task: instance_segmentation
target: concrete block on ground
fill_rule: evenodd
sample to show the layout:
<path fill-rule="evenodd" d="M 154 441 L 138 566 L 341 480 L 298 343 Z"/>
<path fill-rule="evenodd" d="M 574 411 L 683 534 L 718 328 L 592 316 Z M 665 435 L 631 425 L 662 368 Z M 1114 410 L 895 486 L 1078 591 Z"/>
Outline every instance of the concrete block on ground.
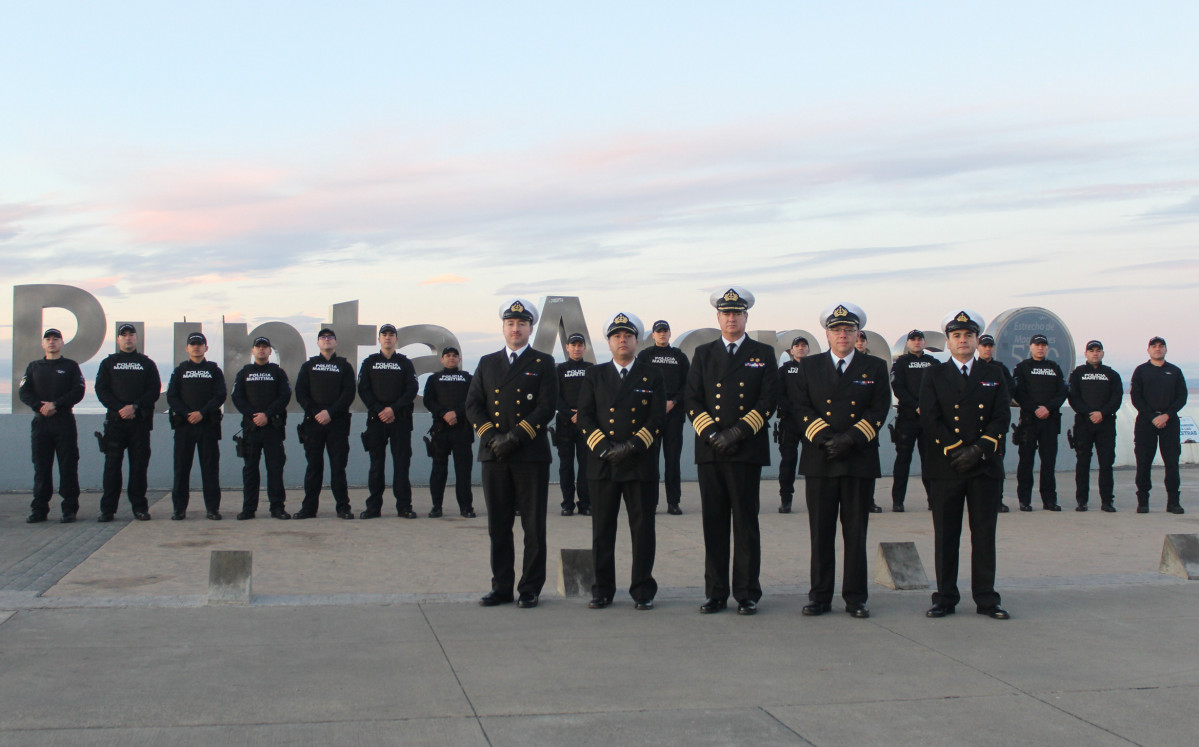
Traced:
<path fill-rule="evenodd" d="M 581 596 L 585 594 L 589 595 L 595 580 L 595 573 L 592 550 L 570 549 L 562 548 L 561 553 L 561 559 L 559 571 L 557 588 L 559 593 L 564 597 Z"/>
<path fill-rule="evenodd" d="M 874 582 L 887 588 L 900 590 L 927 589 L 930 585 L 914 542 L 879 542 Z"/>
<path fill-rule="evenodd" d="M 1174 575 L 1189 580 L 1199 580 L 1199 535 L 1193 534 L 1168 534 L 1165 538 L 1159 568 L 1161 574 Z"/>
<path fill-rule="evenodd" d="M 252 551 L 243 550 L 215 550 L 211 552 L 208 597 L 208 604 L 248 604 L 251 600 Z"/>

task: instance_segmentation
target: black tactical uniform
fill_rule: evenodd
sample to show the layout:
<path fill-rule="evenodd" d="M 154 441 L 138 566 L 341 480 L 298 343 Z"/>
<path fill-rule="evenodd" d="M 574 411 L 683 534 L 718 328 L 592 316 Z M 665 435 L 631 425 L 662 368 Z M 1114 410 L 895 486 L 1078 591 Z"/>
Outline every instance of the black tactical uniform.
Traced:
<path fill-rule="evenodd" d="M 1060 409 L 1068 396 L 1064 374 L 1057 362 L 1047 359 L 1040 361 L 1029 358 L 1017 365 L 1013 374 L 1015 385 L 1014 397 L 1020 408 L 1019 429 L 1020 433 L 1019 456 L 1017 471 L 1017 496 L 1023 510 L 1027 510 L 1031 503 L 1034 458 L 1040 457 L 1039 489 L 1043 506 L 1048 510 L 1059 510 L 1056 488 L 1055 469 L 1061 423 Z M 1044 419 L 1037 418 L 1035 412 L 1040 405 L 1049 409 L 1049 416 Z"/>
<path fill-rule="evenodd" d="M 918 400 L 922 380 L 925 373 L 939 362 L 930 355 L 923 352 L 919 355 L 906 352 L 895 360 L 891 368 L 891 388 L 898 401 L 896 408 L 896 418 L 892 427 L 892 438 L 896 452 L 893 471 L 892 501 L 894 510 L 902 510 L 904 506 L 913 451 L 918 451 L 921 461 L 922 480 L 927 497 L 929 485 L 925 475 L 926 443 L 917 411 L 919 404 Z"/>
<path fill-rule="evenodd" d="M 1089 500 L 1090 466 L 1093 450 L 1097 453 L 1099 472 L 1098 484 L 1102 507 L 1105 511 L 1114 510 L 1114 482 L 1113 471 L 1116 441 L 1116 417 L 1123 398 L 1122 380 L 1118 373 L 1106 365 L 1083 364 L 1072 371 L 1068 386 L 1068 400 L 1075 413 L 1073 436 L 1076 459 L 1076 500 L 1079 508 L 1086 509 Z M 1101 412 L 1102 420 L 1097 424 L 1090 422 L 1091 412 Z"/>
<path fill-rule="evenodd" d="M 52 360 L 44 358 L 29 363 L 19 386 L 19 399 L 34 411 L 31 427 L 32 460 L 34 465 L 34 485 L 29 522 L 44 521 L 49 511 L 50 499 L 54 492 L 53 471 L 54 459 L 58 461 L 61 508 L 64 523 L 73 521 L 78 511 L 80 491 L 78 477 L 79 454 L 76 422 L 71 408 L 83 398 L 86 384 L 76 361 L 60 357 Z M 39 413 L 43 402 L 53 402 L 56 412 L 48 417 Z"/>
<path fill-rule="evenodd" d="M 1175 513 L 1183 513 L 1180 501 L 1180 484 L 1179 462 L 1181 451 L 1179 413 L 1189 400 L 1186 381 L 1180 368 L 1168 362 L 1158 366 L 1147 360 L 1135 369 L 1131 381 L 1130 397 L 1138 413 L 1134 429 L 1134 449 L 1136 460 L 1136 479 L 1138 512 L 1147 511 L 1151 484 L 1151 467 L 1159 446 L 1164 466 L 1164 483 L 1167 495 L 1167 509 Z M 1152 422 L 1155 417 L 1168 414 L 1169 419 L 1164 428 L 1157 428 Z"/>
<path fill-rule="evenodd" d="M 285 503 L 286 495 L 283 472 L 286 460 L 284 445 L 286 430 L 286 409 L 291 399 L 291 386 L 285 371 L 272 361 L 262 365 L 253 362 L 243 367 L 237 374 L 231 398 L 234 405 L 242 415 L 243 495 L 243 513 L 253 517 L 259 503 L 260 479 L 260 457 L 265 456 L 267 476 L 267 494 L 271 516 L 281 518 L 285 515 Z M 255 413 L 263 413 L 268 419 L 266 426 L 258 427 L 253 420 Z"/>
<path fill-rule="evenodd" d="M 455 476 L 455 492 L 460 512 L 464 515 L 473 513 L 472 476 L 472 448 L 474 433 L 467 418 L 465 404 L 472 376 L 458 369 L 444 368 L 438 372 L 430 375 L 426 381 L 423 396 L 425 406 L 432 415 L 431 446 L 433 464 L 430 476 L 430 490 L 434 512 L 442 511 L 444 491 L 447 480 L 449 460 L 453 456 Z M 450 410 L 456 414 L 457 422 L 453 427 L 447 424 L 443 418 Z"/>
<path fill-rule="evenodd" d="M 359 372 L 358 393 L 368 411 L 368 421 L 363 441 L 370 456 L 368 479 L 369 494 L 361 518 L 371 518 L 381 515 L 385 485 L 385 464 L 389 443 L 393 467 L 393 494 L 398 515 L 407 518 L 416 518 L 412 503 L 412 493 L 409 473 L 412 454 L 411 440 L 413 404 L 419 388 L 412 362 L 403 354 L 395 351 L 389 359 L 378 351 L 364 359 Z M 395 415 L 392 423 L 383 423 L 378 416 L 379 412 L 389 406 Z"/>
<path fill-rule="evenodd" d="M 638 360 L 653 366 L 662 374 L 664 383 L 667 401 L 673 403 L 673 407 L 665 416 L 661 438 L 655 441 L 653 459 L 657 460 L 660 451 L 664 456 L 662 481 L 664 485 L 668 506 L 678 509 L 681 498 L 681 455 L 683 444 L 683 428 L 685 420 L 685 408 L 683 403 L 690 366 L 690 360 L 679 348 L 667 345 L 660 347 L 655 345 L 642 350 L 638 355 Z M 655 486 L 653 501 L 655 510 L 658 504 L 658 494 Z"/>
<path fill-rule="evenodd" d="M 107 410 L 103 436 L 105 458 L 100 509 L 102 516 L 114 514 L 118 508 L 123 479 L 122 470 L 125 452 L 128 451 L 129 477 L 126 493 L 134 515 L 148 513 L 147 488 L 147 473 L 151 452 L 151 433 L 153 426 L 154 407 L 161 395 L 161 381 L 157 365 L 142 353 L 134 351 L 109 354 L 101 363 L 97 375 L 95 389 L 98 398 Z M 123 419 L 118 411 L 129 405 L 134 407 L 134 418 Z"/>
<path fill-rule="evenodd" d="M 208 515 L 218 518 L 221 496 L 219 478 L 219 442 L 221 438 L 221 407 L 228 396 L 223 372 L 215 362 L 207 360 L 195 364 L 189 359 L 181 363 L 173 372 L 168 385 L 167 398 L 174 435 L 174 482 L 172 496 L 174 517 L 184 518 L 189 502 L 190 473 L 194 457 L 198 451 L 205 508 Z M 203 420 L 194 424 L 188 423 L 187 417 L 190 412 L 200 412 Z"/>
<path fill-rule="evenodd" d="M 577 412 L 579 395 L 587 370 L 595 364 L 584 360 L 576 361 L 568 360 L 557 365 L 558 387 L 557 415 L 555 421 L 555 444 L 559 460 L 559 474 L 562 497 L 561 506 L 564 516 L 574 512 L 576 487 L 578 497 L 577 508 L 581 514 L 590 514 L 591 506 L 587 467 L 587 449 L 579 428 L 571 419 Z M 575 467 L 576 461 L 578 465 L 577 478 Z"/>
<path fill-rule="evenodd" d="M 304 482 L 304 497 L 301 509 L 293 518 L 311 518 L 317 514 L 324 473 L 324 458 L 327 451 L 330 467 L 330 488 L 334 497 L 337 515 L 341 518 L 353 518 L 349 501 L 346 468 L 348 462 L 351 416 L 349 409 L 355 397 L 355 374 L 353 366 L 346 358 L 334 354 L 328 358 L 319 354 L 309 359 L 301 366 L 295 387 L 295 395 L 304 412 L 304 420 L 297 429 L 304 447 L 307 464 Z M 332 420 L 326 425 L 319 424 L 314 417 L 322 411 L 327 411 Z"/>
<path fill-rule="evenodd" d="M 789 512 L 793 501 L 794 487 L 799 456 L 799 449 L 802 431 L 789 398 L 790 380 L 800 372 L 800 361 L 790 360 L 778 368 L 778 419 L 776 425 L 780 456 L 779 469 L 780 501 L 780 512 Z"/>

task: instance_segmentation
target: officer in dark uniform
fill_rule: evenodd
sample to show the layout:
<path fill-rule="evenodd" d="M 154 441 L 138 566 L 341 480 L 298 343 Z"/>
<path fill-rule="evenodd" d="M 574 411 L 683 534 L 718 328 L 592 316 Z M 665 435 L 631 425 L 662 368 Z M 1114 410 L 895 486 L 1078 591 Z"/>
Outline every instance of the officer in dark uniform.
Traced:
<path fill-rule="evenodd" d="M 866 540 L 870 502 L 867 488 L 881 475 L 878 434 L 888 414 L 891 399 L 886 365 L 883 359 L 857 351 L 854 344 L 867 317 L 860 307 L 844 302 L 824 309 L 819 318 L 826 331 L 830 353 L 804 358 L 799 373 L 789 380 L 789 397 L 804 434 L 799 471 L 804 475 L 811 540 L 811 587 L 808 603 L 801 612 L 808 617 L 829 613 L 834 589 L 837 522 L 840 515 L 844 547 L 842 595 L 847 613 L 858 618 L 869 618 L 867 582 Z"/>
<path fill-rule="evenodd" d="M 1020 437 L 1017 473 L 1017 494 L 1021 511 L 1032 511 L 1031 500 L 1033 480 L 1033 461 L 1040 454 L 1040 493 L 1044 510 L 1060 511 L 1056 490 L 1055 467 L 1061 423 L 1060 409 L 1067 397 L 1066 381 L 1060 366 L 1047 358 L 1048 340 L 1043 334 L 1032 335 L 1029 346 L 1031 357 L 1017 365 L 1013 374 L 1015 384 L 1014 397 L 1020 408 Z"/>
<path fill-rule="evenodd" d="M 253 361 L 237 372 L 231 398 L 234 405 L 242 415 L 242 431 L 240 450 L 243 460 L 243 508 L 236 518 L 241 521 L 255 518 L 259 502 L 260 475 L 259 466 L 261 456 L 265 456 L 270 517 L 283 520 L 292 518 L 285 510 L 285 492 L 283 472 L 286 459 L 284 446 L 286 423 L 286 409 L 291 399 L 291 386 L 285 371 L 277 364 L 269 360 L 273 348 L 268 337 L 256 337 L 252 345 Z"/>
<path fill-rule="evenodd" d="M 690 367 L 690 359 L 678 348 L 670 345 L 671 331 L 669 323 L 665 320 L 659 320 L 653 323 L 652 334 L 654 345 L 646 348 L 637 355 L 640 360 L 657 368 L 663 377 L 666 389 L 666 415 L 661 438 L 655 441 L 653 459 L 657 460 L 659 451 L 664 455 L 664 481 L 669 515 L 681 515 L 681 455 L 683 443 L 684 409 L 683 400 Z M 659 502 L 656 485 L 652 503 L 656 511 Z"/>
<path fill-rule="evenodd" d="M 928 445 L 928 461 L 923 466 L 929 477 L 934 520 L 937 590 L 932 596 L 933 605 L 925 615 L 936 619 L 954 613 L 960 598 L 957 582 L 963 510 L 968 508 L 972 550 L 971 565 L 972 596 L 978 613 L 997 619 L 1010 619 L 994 588 L 995 570 L 995 537 L 1003 467 L 1004 439 L 1011 422 L 1010 396 L 1004 374 L 996 365 L 974 357 L 979 332 L 985 324 L 976 311 L 960 310 L 947 315 L 942 325 L 951 359 L 926 372 L 918 402 Z"/>
<path fill-rule="evenodd" d="M 891 368 L 891 388 L 897 400 L 895 421 L 891 429 L 892 437 L 896 452 L 893 470 L 892 500 L 894 512 L 903 512 L 913 451 L 918 451 L 921 459 L 922 478 L 927 498 L 928 488 L 927 478 L 923 475 L 926 456 L 926 443 L 922 433 L 918 408 L 918 400 L 922 378 L 927 370 L 939 362 L 924 352 L 925 336 L 921 330 L 915 329 L 908 333 L 905 353 L 896 359 Z"/>
<path fill-rule="evenodd" d="M 502 350 L 483 356 L 470 383 L 466 411 L 479 439 L 479 450 L 491 548 L 492 589 L 479 602 L 485 607 L 513 602 L 513 586 L 519 594 L 518 607 L 535 608 L 545 581 L 546 549 L 545 527 L 551 454 L 547 428 L 555 412 L 557 401 L 557 376 L 553 356 L 530 347 L 529 338 L 539 313 L 527 299 L 513 298 L 500 307 L 505 346 Z M 518 509 L 524 535 L 522 574 L 518 583 L 513 568 L 515 557 L 512 528 Z"/>
<path fill-rule="evenodd" d="M 994 358 L 995 339 L 990 333 L 979 336 L 976 351 L 977 358 L 999 367 L 1007 384 L 1009 395 L 1014 392 L 1015 384 L 1010 371 L 1004 363 Z M 1011 509 L 1002 501 L 1004 476 L 1000 475 L 1000 494 L 999 513 L 1009 513 Z"/>
<path fill-rule="evenodd" d="M 95 387 L 97 397 L 107 410 L 102 439 L 104 456 L 103 491 L 100 502 L 99 523 L 112 521 L 118 506 L 123 481 L 122 468 L 127 450 L 129 463 L 129 479 L 126 491 L 135 520 L 149 521 L 147 494 L 147 473 L 151 452 L 151 435 L 155 405 L 161 395 L 161 381 L 157 364 L 137 350 L 138 338 L 134 325 L 124 323 L 118 330 L 117 341 L 119 351 L 106 357 L 99 366 Z"/>
<path fill-rule="evenodd" d="M 565 348 L 569 359 L 557 365 L 558 395 L 555 440 L 559 461 L 560 488 L 562 493 L 561 511 L 563 516 L 571 516 L 576 508 L 574 499 L 577 485 L 579 514 L 591 515 L 590 495 L 587 474 L 587 448 L 577 424 L 578 397 L 586 371 L 594 364 L 584 360 L 586 345 L 584 335 L 577 333 L 569 335 Z M 575 461 L 578 465 L 576 482 Z"/>
<path fill-rule="evenodd" d="M 453 456 L 455 476 L 455 491 L 461 517 L 475 518 L 471 483 L 474 434 L 466 415 L 465 404 L 472 375 L 459 369 L 461 357 L 457 348 L 451 346 L 443 349 L 441 355 L 442 370 L 429 376 L 425 383 L 423 401 L 432 416 L 429 445 L 433 464 L 430 476 L 430 489 L 432 501 L 431 519 L 442 516 L 443 497 L 448 475 L 449 458 Z"/>
<path fill-rule="evenodd" d="M 205 335 L 197 332 L 188 336 L 186 346 L 188 358 L 175 368 L 169 382 L 167 392 L 171 424 L 174 431 L 174 482 L 172 495 L 173 509 L 172 520 L 184 520 L 189 502 L 190 474 L 194 456 L 198 451 L 206 516 L 209 520 L 220 520 L 219 443 L 221 436 L 222 406 L 226 399 L 227 391 L 223 372 L 215 362 L 206 360 L 205 355 L 208 349 Z"/>
<path fill-rule="evenodd" d="M 32 455 L 34 466 L 34 488 L 30 514 L 26 523 L 42 523 L 48 516 L 50 499 L 54 492 L 53 467 L 57 457 L 59 472 L 59 493 L 62 499 L 62 523 L 74 523 L 79 508 L 78 451 L 77 427 L 72 409 L 84 396 L 85 384 L 80 368 L 75 361 L 62 357 L 63 340 L 60 330 L 51 327 L 44 332 L 42 343 L 44 358 L 29 363 L 19 386 L 19 399 L 34 411 L 31 427 Z"/>
<path fill-rule="evenodd" d="M 1076 452 L 1076 511 L 1087 511 L 1090 479 L 1089 474 L 1093 449 L 1098 455 L 1099 477 L 1098 482 L 1102 511 L 1114 513 L 1114 483 L 1113 470 L 1116 440 L 1116 416 L 1123 399 L 1122 380 L 1118 373 L 1102 363 L 1104 352 L 1102 343 L 1096 339 L 1086 344 L 1085 355 L 1086 363 L 1075 368 L 1071 373 L 1068 384 L 1068 401 L 1076 413 L 1073 431 L 1073 445 Z"/>
<path fill-rule="evenodd" d="M 317 515 L 324 471 L 324 457 L 328 454 L 330 470 L 330 488 L 334 497 L 337 517 L 348 520 L 354 518 L 350 505 L 346 472 L 348 460 L 351 417 L 349 410 L 355 395 L 355 373 L 353 365 L 345 358 L 336 354 L 337 338 L 333 329 L 325 328 L 318 332 L 319 354 L 308 359 L 299 369 L 294 395 L 304 411 L 304 419 L 297 430 L 303 444 L 307 463 L 304 481 L 304 497 L 300 511 L 293 515 L 293 519 L 309 519 Z"/>
<path fill-rule="evenodd" d="M 638 610 L 651 610 L 658 586 L 652 575 L 656 541 L 653 499 L 658 479 L 658 462 L 652 450 L 665 416 L 665 389 L 662 377 L 655 367 L 636 358 L 638 341 L 644 331 L 639 317 L 622 311 L 607 319 L 605 327 L 613 362 L 589 368 L 579 396 L 578 422 L 587 446 L 593 505 L 593 556 L 596 575 L 590 609 L 604 608 L 611 604 L 616 588 L 615 549 L 618 519 L 622 496 L 627 510 L 632 546 L 632 567 L 629 591 Z"/>
<path fill-rule="evenodd" d="M 711 294 L 721 338 L 696 348 L 685 391 L 687 414 L 696 433 L 695 454 L 698 471 L 705 550 L 705 601 L 699 609 L 704 614 L 725 610 L 730 592 L 737 602 L 739 614 L 755 615 L 762 592 L 759 580 L 761 558 L 760 535 L 758 520 L 761 470 L 770 463 L 770 446 L 767 424 L 776 407 L 778 377 L 774 347 L 750 338 L 745 331 L 748 314 L 756 299 L 749 291 L 736 286 Z M 729 545 L 730 515 L 733 535 L 732 581 L 729 585 Z"/>
<path fill-rule="evenodd" d="M 802 431 L 794 415 L 788 398 L 789 386 L 789 378 L 797 374 L 800 368 L 800 361 L 808 354 L 810 347 L 808 340 L 802 336 L 797 336 L 793 340 L 788 351 L 789 360 L 779 368 L 778 393 L 778 418 L 775 425 L 776 439 L 779 445 L 780 458 L 779 469 L 780 499 L 779 513 L 791 513 L 795 481 L 799 455 L 799 447 Z"/>
<path fill-rule="evenodd" d="M 419 388 L 412 362 L 403 354 L 396 351 L 398 335 L 395 325 L 384 323 L 379 332 L 380 351 L 365 358 L 359 370 L 358 393 L 368 411 L 368 419 L 363 442 L 370 456 L 368 479 L 369 496 L 359 518 L 370 519 L 381 516 L 385 480 L 385 464 L 389 443 L 393 467 L 393 494 L 398 515 L 403 518 L 414 519 L 418 517 L 412 506 L 412 493 L 409 473 L 412 454 L 413 404 Z"/>
<path fill-rule="evenodd" d="M 1181 369 L 1165 360 L 1167 348 L 1164 338 L 1155 336 L 1148 343 L 1149 360 L 1135 368 L 1132 378 L 1130 396 L 1138 413 L 1134 429 L 1134 450 L 1136 462 L 1137 513 L 1147 513 L 1151 481 L 1151 466 L 1160 445 L 1165 474 L 1164 482 L 1167 495 L 1167 511 L 1178 515 L 1185 512 L 1180 503 L 1180 484 L 1179 461 L 1181 451 L 1179 413 L 1189 400 L 1187 386 Z"/>

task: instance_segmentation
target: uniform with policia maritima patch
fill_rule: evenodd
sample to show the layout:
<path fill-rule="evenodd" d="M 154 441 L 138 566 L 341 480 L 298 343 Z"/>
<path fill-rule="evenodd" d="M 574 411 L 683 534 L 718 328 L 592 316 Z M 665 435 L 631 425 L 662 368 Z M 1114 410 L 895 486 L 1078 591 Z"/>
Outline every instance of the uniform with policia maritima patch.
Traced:
<path fill-rule="evenodd" d="M 474 519 L 473 496 L 471 488 L 474 433 L 467 418 L 465 404 L 472 375 L 456 367 L 443 368 L 426 379 L 423 395 L 424 404 L 433 417 L 429 437 L 429 454 L 433 461 L 430 477 L 430 489 L 433 513 L 439 515 L 442 511 L 444 492 L 448 476 L 449 460 L 453 458 L 455 477 L 455 494 L 461 516 Z M 444 418 L 450 411 L 456 415 L 456 423 L 450 426 Z M 459 355 L 457 348 L 448 347 L 442 350 L 443 360 L 448 353 Z"/>
<path fill-rule="evenodd" d="M 698 472 L 705 548 L 705 601 L 699 610 L 707 615 L 725 609 L 730 594 L 737 600 L 739 614 L 754 615 L 762 593 L 760 582 L 761 548 L 759 522 L 761 468 L 770 464 L 770 444 L 767 423 L 775 409 L 777 396 L 777 357 L 773 347 L 750 338 L 744 330 L 748 309 L 754 305 L 754 295 L 740 286 L 713 293 L 709 301 L 717 310 L 717 322 L 722 325 L 722 337 L 697 348 L 690 368 L 685 397 L 686 410 L 695 432 L 695 458 Z M 739 339 L 725 339 L 725 321 L 735 324 L 740 319 Z M 730 519 L 733 538 L 732 571 L 730 586 Z"/>
<path fill-rule="evenodd" d="M 242 520 L 254 518 L 258 506 L 261 480 L 259 467 L 260 459 L 264 456 L 267 475 L 267 492 L 270 517 L 278 519 L 290 519 L 285 509 L 286 495 L 283 472 L 286 461 L 284 444 L 286 432 L 286 409 L 291 400 L 292 390 L 287 374 L 278 364 L 269 361 L 263 365 L 252 361 L 236 373 L 231 400 L 242 416 L 240 454 L 243 458 L 243 507 L 237 518 Z M 272 348 L 269 338 L 256 337 L 252 347 Z M 261 426 L 255 423 L 254 416 L 260 413 L 266 418 L 266 423 Z"/>
<path fill-rule="evenodd" d="M 663 469 L 662 482 L 665 490 L 669 514 L 681 515 L 681 455 L 683 444 L 683 430 L 686 418 L 684 403 L 685 389 L 691 362 L 683 351 L 669 344 L 659 345 L 655 344 L 642 350 L 637 356 L 642 362 L 654 366 L 663 376 L 667 400 L 673 404 L 666 414 L 661 436 L 653 446 L 655 461 L 661 452 Z M 652 333 L 670 332 L 670 324 L 665 320 L 658 320 L 653 323 Z M 653 501 L 656 510 L 659 500 L 656 486 Z"/>
<path fill-rule="evenodd" d="M 1055 471 L 1059 435 L 1061 431 L 1061 409 L 1068 395 L 1064 374 L 1057 363 L 1047 358 L 1039 361 L 1031 357 L 1018 364 L 1013 372 L 1015 387 L 1013 396 L 1020 408 L 1017 478 L 1017 495 L 1022 512 L 1031 510 L 1034 458 L 1040 458 L 1039 490 L 1044 510 L 1061 511 L 1057 496 Z M 1030 345 L 1048 345 L 1045 335 L 1036 334 L 1030 340 Z M 1038 418 L 1035 413 L 1042 406 L 1049 410 L 1048 418 Z"/>
<path fill-rule="evenodd" d="M 390 446 L 393 467 L 393 495 L 398 516 L 411 519 L 418 517 L 412 507 L 412 492 L 409 473 L 412 455 L 411 438 L 414 402 L 419 388 L 413 363 L 405 354 L 394 351 L 389 358 L 381 350 L 364 359 L 359 370 L 358 393 L 368 411 L 368 420 L 362 443 L 371 457 L 368 478 L 368 498 L 360 519 L 380 517 L 383 500 L 386 458 Z M 390 323 L 380 327 L 379 335 L 398 335 L 396 327 Z M 394 420 L 385 424 L 379 416 L 385 408 L 391 408 Z"/>
<path fill-rule="evenodd" d="M 923 475 L 926 456 L 926 441 L 924 437 L 918 412 L 918 399 L 923 376 L 932 367 L 940 363 L 934 358 L 922 350 L 919 354 L 906 352 L 895 360 L 891 368 L 891 388 L 897 400 L 895 421 L 892 426 L 892 435 L 896 452 L 893 468 L 892 501 L 894 511 L 904 510 L 908 482 L 913 452 L 918 452 L 921 462 L 922 478 L 927 498 L 928 486 L 927 478 Z M 922 330 L 912 330 L 907 337 L 909 341 L 917 339 L 925 340 Z"/>
<path fill-rule="evenodd" d="M 780 495 L 780 513 L 790 513 L 792 507 L 802 430 L 799 426 L 789 399 L 790 378 L 800 373 L 801 360 L 790 359 L 778 368 L 778 396 L 777 400 L 778 418 L 776 425 L 780 456 L 779 471 Z M 800 335 L 792 340 L 791 349 L 802 341 L 805 345 L 809 342 Z"/>
<path fill-rule="evenodd" d="M 348 492 L 346 470 L 349 454 L 349 436 L 351 425 L 350 407 L 355 397 L 355 373 L 353 364 L 335 353 L 335 346 L 327 356 L 323 352 L 308 359 L 299 370 L 295 387 L 295 396 L 304 413 L 304 419 L 298 428 L 307 463 L 304 481 L 304 497 L 300 511 L 293 515 L 296 520 L 316 517 L 324 475 L 324 459 L 327 452 L 330 466 L 330 488 L 335 501 L 336 517 L 343 519 L 353 519 Z M 318 345 L 322 337 L 337 340 L 333 330 L 326 328 L 318 332 Z M 323 425 L 316 418 L 322 412 L 327 412 L 331 420 Z"/>
<path fill-rule="evenodd" d="M 1096 366 L 1087 362 L 1071 371 L 1068 384 L 1068 401 L 1076 413 L 1072 434 L 1072 444 L 1076 454 L 1076 510 L 1085 511 L 1089 502 L 1090 466 L 1093 450 L 1097 454 L 1099 471 L 1098 484 L 1102 510 L 1106 512 L 1114 512 L 1114 478 L 1113 471 L 1116 443 L 1116 417 L 1123 401 L 1123 388 L 1121 376 L 1114 370 L 1100 362 Z M 1088 354 L 1102 354 L 1103 346 L 1099 340 L 1090 340 L 1085 347 Z M 1099 412 L 1100 422 L 1095 424 L 1090 416 Z"/>
<path fill-rule="evenodd" d="M 97 397 L 107 411 L 101 442 L 104 455 L 103 488 L 100 504 L 100 521 L 110 521 L 117 510 L 123 481 L 122 469 L 126 452 L 129 460 L 129 477 L 126 491 L 135 519 L 148 521 L 147 475 L 151 452 L 151 432 L 153 428 L 154 407 L 161 395 L 161 381 L 157 364 L 135 348 L 129 352 L 119 351 L 106 357 L 99 366 L 95 387 Z M 118 331 L 118 338 L 137 334 L 133 325 L 123 324 Z M 132 418 L 123 418 L 120 411 L 127 407 L 132 409 Z"/>
<path fill-rule="evenodd" d="M 644 331 L 639 317 L 620 311 L 608 319 L 604 329 L 614 356 L 612 362 L 589 367 L 579 397 L 578 422 L 588 450 L 588 473 L 592 488 L 593 556 L 596 577 L 589 606 L 594 609 L 609 606 L 616 590 L 615 547 L 620 506 L 623 499 L 627 511 L 632 547 L 632 565 L 629 592 L 638 610 L 651 610 L 658 586 L 652 574 L 656 549 L 655 519 L 653 501 L 658 479 L 658 461 L 651 447 L 660 434 L 665 414 L 665 389 L 661 374 L 654 367 L 635 358 L 637 342 Z"/>
<path fill-rule="evenodd" d="M 578 497 L 577 507 L 581 515 L 590 515 L 591 507 L 587 468 L 588 463 L 586 446 L 577 423 L 570 419 L 577 414 L 579 393 L 587 370 L 595 364 L 585 360 L 567 360 L 557 365 L 558 387 L 557 415 L 555 421 L 555 443 L 559 459 L 559 483 L 562 496 L 561 510 L 563 515 L 571 515 L 576 508 L 575 499 L 576 492 Z M 574 333 L 567 338 L 567 345 L 586 342 L 582 334 Z M 578 464 L 577 475 L 575 468 Z"/>
<path fill-rule="evenodd" d="M 19 399 L 34 411 L 31 427 L 31 443 L 34 468 L 34 487 L 28 524 L 46 521 L 51 497 L 54 493 L 53 466 L 56 458 L 59 466 L 59 490 L 63 523 L 73 522 L 78 511 L 80 491 L 78 477 L 79 454 L 76 422 L 71 408 L 84 398 L 85 382 L 77 362 L 59 355 L 54 358 L 46 357 L 30 362 L 18 387 Z M 43 338 L 43 349 L 52 341 L 61 347 L 62 335 L 58 329 L 46 329 Z M 43 403 L 51 403 L 49 409 Z"/>
<path fill-rule="evenodd" d="M 545 579 L 546 551 L 545 527 L 551 454 L 547 429 L 557 405 L 557 379 L 554 358 L 549 354 L 532 348 L 527 340 L 539 313 L 528 299 L 516 298 L 504 304 L 499 311 L 506 334 L 524 335 L 519 344 L 509 335 L 502 350 L 482 356 L 471 382 L 465 409 L 479 439 L 478 458 L 482 465 L 483 490 L 488 512 L 488 529 L 490 541 L 491 591 L 480 600 L 483 607 L 513 602 L 514 587 L 520 608 L 536 608 Z M 522 571 L 518 582 L 514 573 L 515 552 L 512 528 L 518 510 L 524 535 Z"/>
<path fill-rule="evenodd" d="M 167 401 L 170 407 L 171 424 L 174 431 L 174 482 L 172 494 L 173 509 L 172 520 L 185 519 L 189 501 L 190 475 L 194 457 L 198 451 L 203 495 L 207 519 L 220 520 L 219 448 L 222 415 L 221 408 L 228 396 L 223 372 L 216 363 L 202 358 L 198 363 L 189 358 L 178 365 L 172 374 L 167 391 Z M 201 333 L 191 333 L 187 339 L 188 349 L 202 345 L 207 350 L 206 337 Z M 189 423 L 191 413 L 199 413 L 199 422 Z"/>

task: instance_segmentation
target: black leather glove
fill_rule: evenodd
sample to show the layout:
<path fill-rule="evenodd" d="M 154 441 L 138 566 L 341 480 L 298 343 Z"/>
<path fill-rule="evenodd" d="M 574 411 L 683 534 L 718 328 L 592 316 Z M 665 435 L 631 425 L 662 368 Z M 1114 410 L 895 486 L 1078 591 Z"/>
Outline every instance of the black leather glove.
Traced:
<path fill-rule="evenodd" d="M 627 443 L 619 443 L 609 448 L 604 454 L 602 458 L 611 465 L 615 465 L 627 459 L 633 453 L 633 445 L 626 442 Z"/>
<path fill-rule="evenodd" d="M 519 440 L 515 433 L 509 432 L 499 434 L 493 438 L 489 445 L 493 453 L 497 459 L 505 459 L 515 453 L 519 447 Z"/>
<path fill-rule="evenodd" d="M 826 459 L 831 461 L 843 458 L 848 456 L 854 445 L 853 435 L 845 432 L 832 435 L 825 443 L 824 446 Z"/>
<path fill-rule="evenodd" d="M 735 429 L 726 429 L 718 432 L 711 438 L 711 445 L 718 456 L 726 457 L 734 455 L 739 447 L 739 435 Z"/>
<path fill-rule="evenodd" d="M 964 474 L 968 473 L 976 468 L 983 458 L 983 451 L 981 447 L 977 445 L 960 447 L 951 459 L 951 466 L 960 474 Z"/>

